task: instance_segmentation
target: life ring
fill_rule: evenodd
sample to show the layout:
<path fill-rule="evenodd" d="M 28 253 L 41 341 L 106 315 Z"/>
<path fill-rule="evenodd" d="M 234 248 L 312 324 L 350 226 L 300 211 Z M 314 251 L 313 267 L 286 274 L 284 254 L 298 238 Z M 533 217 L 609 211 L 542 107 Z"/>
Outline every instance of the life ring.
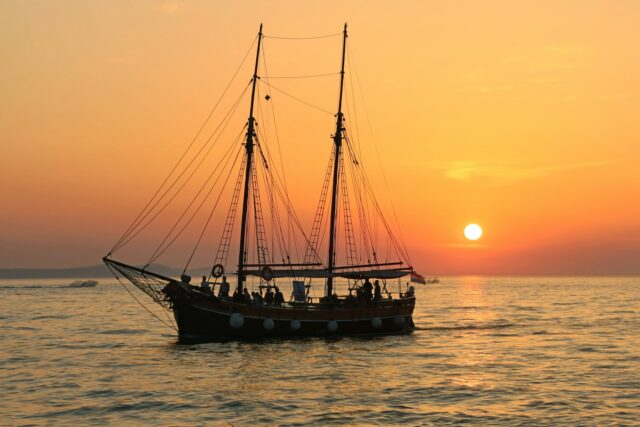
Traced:
<path fill-rule="evenodd" d="M 224 266 L 220 264 L 217 264 L 213 266 L 211 274 L 214 278 L 220 278 L 224 273 Z"/>
<path fill-rule="evenodd" d="M 262 268 L 261 274 L 263 279 L 268 282 L 272 280 L 274 278 L 274 274 L 272 269 L 268 266 L 266 266 Z"/>

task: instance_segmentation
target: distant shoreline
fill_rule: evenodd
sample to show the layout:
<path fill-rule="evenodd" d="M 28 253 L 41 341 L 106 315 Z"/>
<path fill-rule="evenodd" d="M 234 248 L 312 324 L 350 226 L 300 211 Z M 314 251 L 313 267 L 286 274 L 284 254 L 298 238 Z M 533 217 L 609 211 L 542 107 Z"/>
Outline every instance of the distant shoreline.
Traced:
<path fill-rule="evenodd" d="M 114 276 L 104 264 L 90 266 L 67 268 L 0 268 L 0 279 L 46 279 L 69 278 L 103 278 L 112 277 Z M 178 277 L 181 273 L 180 269 L 159 265 L 151 265 L 148 269 L 157 273 L 171 277 Z M 191 271 L 192 274 L 208 274 L 209 268 L 199 268 Z"/>

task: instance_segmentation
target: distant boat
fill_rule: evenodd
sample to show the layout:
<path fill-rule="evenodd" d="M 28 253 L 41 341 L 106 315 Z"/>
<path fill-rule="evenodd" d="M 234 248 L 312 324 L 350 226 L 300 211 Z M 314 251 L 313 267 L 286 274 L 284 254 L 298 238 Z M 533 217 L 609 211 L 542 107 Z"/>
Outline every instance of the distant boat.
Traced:
<path fill-rule="evenodd" d="M 331 154 L 310 235 L 305 234 L 296 216 L 284 185 L 268 150 L 268 146 L 254 116 L 257 84 L 261 82 L 271 88 L 268 75 L 258 76 L 262 30 L 258 33 L 256 60 L 251 86 L 251 102 L 244 141 L 229 148 L 230 160 L 236 146 L 240 168 L 226 174 L 226 179 L 236 175 L 228 213 L 218 225 L 221 238 L 211 272 L 198 287 L 186 273 L 199 239 L 179 280 L 150 270 L 155 259 L 169 247 L 186 226 L 177 229 L 181 217 L 143 268 L 115 260 L 112 255 L 143 230 L 157 215 L 151 213 L 165 208 L 158 203 L 174 188 L 184 187 L 176 184 L 185 172 L 178 174 L 175 182 L 158 198 L 154 195 L 138 217 L 103 260 L 118 279 L 124 277 L 162 306 L 174 313 L 180 341 L 273 337 L 367 334 L 405 334 L 414 331 L 412 316 L 416 302 L 413 285 L 393 295 L 386 288 L 388 280 L 411 276 L 411 282 L 425 283 L 425 278 L 415 272 L 401 239 L 396 238 L 384 217 L 359 158 L 359 149 L 345 125 L 346 120 L 342 108 L 347 30 L 345 23 L 342 47 L 339 100 Z M 241 212 L 238 247 L 230 247 L 238 208 Z M 314 286 L 324 288 L 323 296 L 315 299 L 308 292 Z M 232 274 L 237 277 L 234 293 L 225 277 Z M 374 232 L 381 228 L 381 251 L 376 250 L 377 240 Z M 346 285 L 345 293 L 338 295 L 336 278 Z M 238 163 L 220 158 L 221 177 L 226 164 Z M 255 292 L 249 293 L 248 277 L 252 278 Z M 318 253 L 326 251 L 327 256 L 324 263 Z M 325 237 L 326 249 L 319 250 Z M 238 254 L 229 260 L 230 251 Z M 207 221 L 200 238 L 205 235 Z M 291 298 L 285 299 L 290 288 Z"/>
<path fill-rule="evenodd" d="M 415 272 L 411 272 L 411 282 L 421 284 L 428 284 L 439 283 L 439 278 L 437 277 L 432 277 L 426 278 L 423 276 Z"/>
<path fill-rule="evenodd" d="M 69 287 L 78 288 L 84 288 L 95 287 L 98 283 L 98 281 L 94 280 L 77 280 L 68 285 Z"/>

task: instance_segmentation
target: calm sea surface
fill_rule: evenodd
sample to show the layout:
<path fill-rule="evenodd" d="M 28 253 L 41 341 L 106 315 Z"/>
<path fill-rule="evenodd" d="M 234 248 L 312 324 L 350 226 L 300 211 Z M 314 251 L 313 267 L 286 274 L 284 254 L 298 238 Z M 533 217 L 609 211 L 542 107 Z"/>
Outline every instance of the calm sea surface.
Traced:
<path fill-rule="evenodd" d="M 498 278 L 464 277 L 442 279 L 442 283 L 418 287 L 415 321 L 419 329 L 413 335 L 372 338 L 312 339 L 255 343 L 236 342 L 195 345 L 177 345 L 175 333 L 147 313 L 113 279 L 103 279 L 96 288 L 74 289 L 61 287 L 67 280 L 0 281 L 0 425 L 146 424 L 157 425 L 248 424 L 456 425 L 464 423 L 491 425 L 640 425 L 640 278 Z M 145 295 L 135 292 L 151 308 Z"/>

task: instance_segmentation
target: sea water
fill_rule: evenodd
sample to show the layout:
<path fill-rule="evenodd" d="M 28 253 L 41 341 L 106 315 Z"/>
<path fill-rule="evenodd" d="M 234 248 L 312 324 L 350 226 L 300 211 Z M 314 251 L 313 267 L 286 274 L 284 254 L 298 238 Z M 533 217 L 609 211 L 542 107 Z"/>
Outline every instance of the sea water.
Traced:
<path fill-rule="evenodd" d="M 414 319 L 418 329 L 411 335 L 368 338 L 322 338 L 181 345 L 176 342 L 176 333 L 145 310 L 114 279 L 102 279 L 96 288 L 67 288 L 64 280 L 0 281 L 0 425 L 102 425 L 106 424 L 193 425 L 214 424 L 231 425 L 259 424 L 300 425 L 457 425 L 465 423 L 488 425 L 640 425 L 640 278 L 516 278 L 446 277 L 439 284 L 418 285 Z M 141 302 L 166 322 L 165 313 L 140 292 L 132 289 Z"/>

